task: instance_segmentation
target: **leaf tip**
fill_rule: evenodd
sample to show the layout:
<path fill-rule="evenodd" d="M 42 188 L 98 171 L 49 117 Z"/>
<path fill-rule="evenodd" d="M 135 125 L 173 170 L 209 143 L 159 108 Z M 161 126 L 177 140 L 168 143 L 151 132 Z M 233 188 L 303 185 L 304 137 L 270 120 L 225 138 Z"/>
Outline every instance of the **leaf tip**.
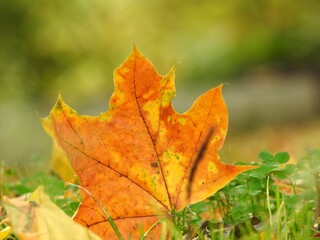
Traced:
<path fill-rule="evenodd" d="M 38 112 L 39 111 L 35 111 L 35 113 L 40 120 L 40 122 L 42 118 Z"/>
<path fill-rule="evenodd" d="M 133 41 L 132 44 L 133 50 L 134 52 L 137 48 L 135 42 Z"/>
<path fill-rule="evenodd" d="M 262 164 L 260 165 L 236 165 L 236 168 L 238 172 L 238 174 L 251 170 L 258 168 L 262 166 Z"/>
<path fill-rule="evenodd" d="M 62 106 L 64 102 L 62 98 L 62 94 L 60 90 L 55 104 L 54 109 L 59 110 L 57 109 L 62 109 Z"/>
<path fill-rule="evenodd" d="M 173 66 L 170 70 L 168 74 L 168 75 L 175 74 L 176 69 L 177 65 L 181 63 L 182 62 L 177 62 L 177 63 L 173 65 Z"/>
<path fill-rule="evenodd" d="M 137 47 L 134 41 L 133 43 L 133 47 L 131 55 L 141 55 L 141 53 Z"/>
<path fill-rule="evenodd" d="M 225 83 L 222 83 L 218 85 L 217 88 L 217 90 L 218 88 L 220 92 L 221 90 L 221 93 L 224 86 L 225 85 L 229 85 Z"/>

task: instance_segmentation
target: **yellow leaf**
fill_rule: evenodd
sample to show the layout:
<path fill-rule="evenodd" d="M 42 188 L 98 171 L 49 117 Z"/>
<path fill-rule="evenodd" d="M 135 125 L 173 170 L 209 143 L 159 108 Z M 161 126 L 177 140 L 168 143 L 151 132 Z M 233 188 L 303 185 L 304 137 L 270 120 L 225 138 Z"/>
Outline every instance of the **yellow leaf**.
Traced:
<path fill-rule="evenodd" d="M 0 240 L 3 240 L 7 238 L 12 232 L 12 228 L 10 226 L 6 226 L 4 229 L 0 230 Z"/>
<path fill-rule="evenodd" d="M 99 240 L 100 238 L 89 230 L 75 222 L 51 201 L 49 196 L 44 193 L 43 187 L 40 187 L 28 197 L 24 196 L 12 199 L 5 197 L 3 197 L 2 203 L 12 223 L 13 230 L 20 240 L 80 240 Z"/>
<path fill-rule="evenodd" d="M 53 143 L 51 161 L 51 169 L 63 180 L 67 182 L 75 182 L 76 177 L 77 178 L 75 173 L 73 169 L 70 164 L 70 162 L 64 151 L 57 144 Z"/>

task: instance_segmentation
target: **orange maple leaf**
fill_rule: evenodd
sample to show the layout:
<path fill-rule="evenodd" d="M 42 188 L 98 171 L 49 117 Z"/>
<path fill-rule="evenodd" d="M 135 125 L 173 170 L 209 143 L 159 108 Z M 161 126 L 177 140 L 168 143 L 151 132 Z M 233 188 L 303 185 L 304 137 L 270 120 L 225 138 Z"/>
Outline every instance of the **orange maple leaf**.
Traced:
<path fill-rule="evenodd" d="M 227 109 L 221 94 L 222 85 L 212 89 L 199 97 L 188 111 L 182 114 L 175 112 L 170 101 L 175 96 L 174 75 L 174 68 L 165 76 L 159 76 L 152 64 L 135 48 L 124 63 L 115 70 L 114 77 L 115 89 L 109 104 L 109 110 L 97 116 L 81 116 L 74 110 L 64 103 L 60 95 L 48 118 L 42 119 L 42 123 L 46 130 L 68 155 L 72 165 L 81 180 L 81 185 L 95 196 L 98 200 L 108 211 L 126 240 L 131 233 L 133 239 L 137 239 L 141 234 L 141 229 L 146 230 L 162 216 L 170 218 L 170 214 L 174 211 L 178 211 L 190 204 L 203 200 L 213 194 L 227 184 L 238 174 L 253 168 L 249 166 L 234 166 L 220 162 L 218 151 L 223 144 L 227 132 L 228 118 Z M 117 239 L 108 221 L 93 199 L 83 192 L 82 195 L 83 201 L 74 219 L 106 239 Z M 208 145 L 201 158 L 198 162 L 190 183 L 189 179 L 199 151 L 204 144 Z M 205 144 L 207 134 L 213 129 L 212 136 Z M 191 183 L 190 197 L 187 189 Z"/>

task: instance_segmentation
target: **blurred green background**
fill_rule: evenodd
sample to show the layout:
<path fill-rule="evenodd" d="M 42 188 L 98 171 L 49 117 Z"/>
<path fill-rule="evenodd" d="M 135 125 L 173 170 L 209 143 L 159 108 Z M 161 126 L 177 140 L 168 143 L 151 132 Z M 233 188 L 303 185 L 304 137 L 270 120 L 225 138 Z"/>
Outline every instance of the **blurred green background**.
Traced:
<path fill-rule="evenodd" d="M 133 42 L 153 62 L 159 73 L 165 74 L 178 62 L 176 73 L 177 96 L 174 102 L 175 108 L 181 112 L 185 111 L 199 94 L 223 82 L 228 84 L 224 87 L 224 95 L 230 111 L 230 130 L 222 154 L 225 161 L 251 161 L 261 149 L 293 151 L 295 155 L 309 147 L 319 146 L 320 134 L 319 112 L 320 74 L 320 1 L 289 1 L 281 0 L 259 1 L 254 0 L 236 1 L 183 1 L 179 0 L 163 1 L 121 0 L 113 1 L 91 0 L 50 1 L 28 0 L 0 1 L 0 161 L 10 164 L 28 165 L 32 159 L 50 159 L 51 141 L 40 125 L 36 111 L 42 116 L 47 116 L 60 90 L 66 102 L 80 113 L 97 115 L 108 108 L 108 101 L 113 89 L 112 72 L 131 52 Z"/>

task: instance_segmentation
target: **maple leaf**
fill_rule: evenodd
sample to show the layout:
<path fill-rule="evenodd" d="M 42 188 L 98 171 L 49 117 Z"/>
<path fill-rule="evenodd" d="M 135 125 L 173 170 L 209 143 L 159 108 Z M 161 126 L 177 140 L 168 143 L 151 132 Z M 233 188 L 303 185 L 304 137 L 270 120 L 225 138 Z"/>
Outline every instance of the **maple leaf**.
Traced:
<path fill-rule="evenodd" d="M 205 199 L 213 194 L 227 184 L 237 175 L 242 172 L 254 168 L 250 166 L 235 166 L 222 163 L 219 158 L 218 151 L 223 144 L 227 132 L 228 118 L 227 109 L 221 94 L 222 85 L 212 89 L 199 97 L 188 111 L 182 114 L 175 112 L 170 101 L 175 96 L 174 75 L 174 68 L 165 76 L 159 75 L 151 63 L 135 48 L 123 64 L 114 71 L 114 84 L 115 88 L 109 104 L 109 110 L 97 116 L 81 116 L 74 110 L 64 103 L 60 95 L 49 116 L 41 121 L 44 128 L 69 156 L 72 165 L 81 180 L 81 185 L 90 192 L 106 208 L 126 240 L 132 234 L 133 239 L 138 239 L 141 233 L 162 217 L 170 218 L 170 214 L 174 211 L 179 211 L 188 205 Z M 74 219 L 106 239 L 117 239 L 104 215 L 93 199 L 83 192 L 82 195 L 83 201 Z M 190 174 L 197 159 L 198 153 L 204 144 L 206 148 L 202 153 L 201 161 L 197 161 L 196 170 L 192 176 Z M 211 136 L 205 144 L 207 133 L 211 131 Z M 188 183 L 191 177 L 193 182 Z"/>

